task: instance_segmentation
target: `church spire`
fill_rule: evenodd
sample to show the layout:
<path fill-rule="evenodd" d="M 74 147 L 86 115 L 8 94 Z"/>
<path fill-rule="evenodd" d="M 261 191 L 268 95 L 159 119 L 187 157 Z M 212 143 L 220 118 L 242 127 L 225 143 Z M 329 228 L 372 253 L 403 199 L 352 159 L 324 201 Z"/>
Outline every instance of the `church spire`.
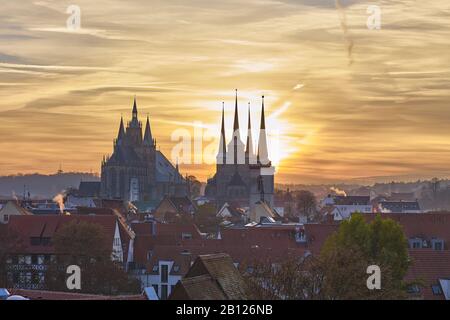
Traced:
<path fill-rule="evenodd" d="M 224 111 L 224 101 L 222 104 L 222 113 L 221 126 L 221 130 L 219 144 L 219 149 L 217 157 L 217 163 L 220 164 L 225 164 L 226 160 L 226 149 L 225 130 Z"/>
<path fill-rule="evenodd" d="M 264 96 L 262 96 L 262 105 L 261 118 L 260 129 L 258 147 L 258 162 L 261 164 L 265 165 L 270 164 L 270 162 L 268 156 L 268 149 L 266 133 L 265 118 Z"/>
<path fill-rule="evenodd" d="M 137 119 L 138 115 L 137 107 L 136 96 L 134 96 L 134 101 L 132 113 L 132 117 L 133 119 Z"/>
<path fill-rule="evenodd" d="M 150 124 L 149 120 L 149 116 L 147 114 L 147 119 L 145 131 L 144 138 L 144 142 L 143 140 L 144 145 L 151 146 L 155 145 L 154 144 L 154 142 L 152 136 Z"/>
<path fill-rule="evenodd" d="M 250 101 L 248 104 L 248 132 L 247 139 L 245 155 L 246 154 L 247 163 L 251 164 L 254 163 L 254 152 L 253 141 L 251 125 L 251 118 L 250 105 Z"/>
<path fill-rule="evenodd" d="M 125 137 L 125 132 L 123 120 L 123 117 L 121 116 L 120 124 L 117 138 L 117 143 L 120 144 L 121 144 L 121 143 Z"/>
<path fill-rule="evenodd" d="M 238 108 L 238 99 L 237 90 L 236 88 L 235 105 L 234 123 L 233 126 L 233 134 L 237 131 L 239 131 L 239 125 Z"/>

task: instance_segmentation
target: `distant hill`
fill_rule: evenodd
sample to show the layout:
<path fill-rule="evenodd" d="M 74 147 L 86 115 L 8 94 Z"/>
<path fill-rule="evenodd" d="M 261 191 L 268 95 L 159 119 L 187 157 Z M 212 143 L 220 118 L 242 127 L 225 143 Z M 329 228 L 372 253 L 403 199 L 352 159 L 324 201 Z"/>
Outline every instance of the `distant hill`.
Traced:
<path fill-rule="evenodd" d="M 80 181 L 100 181 L 99 177 L 90 173 L 85 173 L 72 172 L 68 173 L 60 173 L 49 175 L 35 174 L 4 176 L 0 176 L 0 197 L 9 199 L 16 195 L 20 200 L 23 196 L 25 189 L 28 194 L 28 190 L 32 198 L 51 198 L 62 191 L 71 187 L 78 188 Z"/>

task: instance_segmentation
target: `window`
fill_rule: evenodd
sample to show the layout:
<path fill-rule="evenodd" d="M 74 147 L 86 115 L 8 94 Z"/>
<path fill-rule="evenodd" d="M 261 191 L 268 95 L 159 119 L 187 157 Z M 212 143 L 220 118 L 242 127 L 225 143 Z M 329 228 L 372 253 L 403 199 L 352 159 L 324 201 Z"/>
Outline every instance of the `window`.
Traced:
<path fill-rule="evenodd" d="M 168 282 L 168 265 L 164 264 L 162 265 L 161 266 L 161 282 L 166 283 Z"/>
<path fill-rule="evenodd" d="M 442 295 L 443 293 L 441 288 L 440 285 L 432 285 L 432 291 L 434 295 Z"/>
<path fill-rule="evenodd" d="M 48 237 L 43 237 L 42 240 L 42 245 L 47 246 L 51 244 L 51 240 L 50 242 L 51 239 Z"/>
<path fill-rule="evenodd" d="M 31 237 L 30 239 L 30 243 L 32 246 L 36 246 L 41 244 L 41 239 L 38 237 Z"/>
<path fill-rule="evenodd" d="M 411 239 L 409 240 L 410 248 L 414 249 L 418 249 L 422 248 L 422 241 L 423 240 L 415 238 L 417 239 Z"/>
<path fill-rule="evenodd" d="M 9 219 L 9 215 L 5 214 L 3 218 L 4 222 L 7 223 Z"/>
<path fill-rule="evenodd" d="M 36 255 L 32 255 L 31 258 L 31 264 L 35 265 L 38 264 L 38 256 Z"/>
<path fill-rule="evenodd" d="M 432 242 L 432 246 L 433 250 L 435 250 L 440 251 L 444 249 L 444 241 L 439 239 L 433 239 Z"/>
<path fill-rule="evenodd" d="M 192 239 L 192 234 L 188 233 L 182 233 L 182 239 L 184 240 L 188 240 Z"/>
<path fill-rule="evenodd" d="M 166 285 L 162 285 L 161 288 L 161 297 L 159 297 L 163 300 L 166 300 L 168 296 L 168 286 Z"/>
<path fill-rule="evenodd" d="M 154 265 L 152 269 L 152 272 L 158 272 L 159 268 L 158 265 Z"/>
<path fill-rule="evenodd" d="M 159 286 L 155 284 L 151 286 L 154 288 L 156 294 L 158 294 Z"/>
<path fill-rule="evenodd" d="M 417 285 L 412 285 L 407 288 L 407 292 L 411 294 L 415 294 L 420 293 L 420 287 Z"/>
<path fill-rule="evenodd" d="M 178 265 L 174 265 L 173 268 L 173 272 L 179 272 L 180 268 Z"/>

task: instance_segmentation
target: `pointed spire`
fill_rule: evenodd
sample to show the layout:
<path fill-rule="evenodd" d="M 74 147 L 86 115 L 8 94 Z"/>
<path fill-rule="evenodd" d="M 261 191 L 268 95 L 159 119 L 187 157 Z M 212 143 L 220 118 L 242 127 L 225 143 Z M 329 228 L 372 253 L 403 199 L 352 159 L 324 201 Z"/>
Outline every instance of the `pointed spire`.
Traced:
<path fill-rule="evenodd" d="M 120 144 L 123 140 L 125 136 L 125 132 L 123 120 L 123 116 L 121 116 L 120 124 L 117 138 L 117 143 Z"/>
<path fill-rule="evenodd" d="M 144 142 L 143 140 L 144 145 L 149 146 L 153 146 L 154 144 L 154 142 L 152 136 L 150 124 L 149 120 L 149 116 L 147 114 L 147 119 L 145 131 L 144 138 Z"/>
<path fill-rule="evenodd" d="M 137 107 L 136 96 L 135 94 L 134 99 L 132 114 L 134 120 L 135 118 L 137 119 L 138 114 Z"/>
<path fill-rule="evenodd" d="M 251 118 L 250 105 L 250 101 L 248 104 L 248 132 L 246 146 L 246 150 L 245 152 L 247 160 L 247 163 L 254 164 L 254 152 L 253 141 L 251 125 Z"/>
<path fill-rule="evenodd" d="M 268 157 L 268 150 L 267 139 L 265 129 L 266 131 L 265 120 L 265 111 L 264 100 L 264 96 L 262 96 L 262 105 L 261 118 L 260 129 L 258 145 L 258 152 L 257 159 L 258 157 L 258 162 L 263 165 L 270 165 L 270 161 Z"/>
<path fill-rule="evenodd" d="M 262 105 L 261 120 L 261 124 L 260 128 L 261 130 L 264 129 L 264 130 L 266 129 L 265 124 L 265 113 L 264 98 L 265 98 L 263 94 L 262 99 Z"/>
<path fill-rule="evenodd" d="M 225 130 L 224 111 L 224 101 L 222 104 L 222 112 L 221 127 L 221 131 L 219 143 L 219 149 L 217 157 L 217 163 L 220 164 L 225 164 L 226 162 L 226 145 Z"/>
<path fill-rule="evenodd" d="M 235 106 L 234 122 L 233 127 L 233 133 L 236 133 L 234 132 L 239 131 L 239 125 L 238 108 L 238 98 L 237 89 L 236 89 Z"/>
<path fill-rule="evenodd" d="M 221 135 L 225 136 L 225 129 L 224 114 L 224 102 L 222 102 L 222 112 L 221 127 Z"/>

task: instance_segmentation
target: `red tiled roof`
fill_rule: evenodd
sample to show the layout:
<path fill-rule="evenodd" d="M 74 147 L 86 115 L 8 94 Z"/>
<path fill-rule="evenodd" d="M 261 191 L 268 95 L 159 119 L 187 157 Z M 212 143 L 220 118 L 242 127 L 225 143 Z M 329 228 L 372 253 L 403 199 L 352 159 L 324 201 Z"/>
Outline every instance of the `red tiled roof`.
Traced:
<path fill-rule="evenodd" d="M 79 216 L 75 215 L 71 216 L 59 215 L 33 215 L 29 216 L 11 216 L 8 227 L 15 231 L 23 240 L 20 250 L 25 253 L 54 253 L 54 247 L 51 245 L 47 246 L 39 245 L 31 245 L 29 237 L 47 237 L 52 238 L 61 226 L 72 221 L 81 222 L 88 222 L 100 225 L 103 229 L 107 238 L 112 244 L 114 237 L 115 229 L 117 218 L 114 216 Z M 128 243 L 129 239 L 121 231 L 122 240 L 125 245 L 125 253 L 128 248 Z"/>
<path fill-rule="evenodd" d="M 425 238 L 436 238 L 444 240 L 446 248 L 447 250 L 450 243 L 450 212 L 442 212 L 440 213 L 416 213 L 418 214 L 410 213 L 384 213 L 380 214 L 382 218 L 390 218 L 396 221 L 403 226 L 404 231 L 407 238 L 412 238 L 416 237 Z M 364 217 L 370 221 L 375 218 L 376 215 L 364 215 Z"/>
<path fill-rule="evenodd" d="M 416 249 L 408 251 L 412 260 L 412 264 L 405 278 L 406 281 L 411 281 L 420 280 L 424 282 L 424 287 L 421 288 L 419 295 L 421 297 L 428 300 L 440 300 L 444 299 L 444 295 L 434 295 L 432 291 L 432 285 L 439 285 L 439 279 L 450 279 L 450 251 L 447 250 L 439 251 L 427 249 Z"/>
<path fill-rule="evenodd" d="M 318 254 L 322 245 L 328 236 L 338 229 L 338 225 L 334 224 L 308 224 L 304 226 L 307 242 L 301 243 L 296 242 L 295 235 L 296 229 L 296 225 L 270 227 L 235 229 L 226 229 L 221 231 L 221 239 L 209 239 L 195 238 L 187 240 L 182 240 L 180 235 L 176 240 L 174 236 L 169 237 L 163 234 L 158 236 L 142 235 L 138 235 L 135 240 L 135 260 L 140 266 L 147 265 L 149 272 L 157 260 L 175 260 L 182 264 L 186 257 L 186 252 L 189 252 L 191 256 L 195 257 L 202 254 L 227 253 L 237 262 L 258 259 L 279 260 L 291 254 L 302 256 L 307 252 Z M 149 251 L 153 252 L 151 261 L 147 261 Z"/>
<path fill-rule="evenodd" d="M 185 225 L 181 224 L 169 224 L 157 223 L 155 228 L 156 234 L 152 236 L 152 223 L 148 222 L 144 222 L 140 223 L 133 223 L 131 226 L 136 235 L 134 243 L 134 256 L 135 262 L 141 265 L 145 264 L 147 260 L 147 255 L 148 251 L 152 250 L 155 245 L 180 245 L 185 241 L 192 243 L 197 242 L 202 242 L 202 237 L 200 232 L 194 224 L 189 224 Z M 190 234 L 193 238 L 191 240 L 182 240 L 182 233 Z"/>

